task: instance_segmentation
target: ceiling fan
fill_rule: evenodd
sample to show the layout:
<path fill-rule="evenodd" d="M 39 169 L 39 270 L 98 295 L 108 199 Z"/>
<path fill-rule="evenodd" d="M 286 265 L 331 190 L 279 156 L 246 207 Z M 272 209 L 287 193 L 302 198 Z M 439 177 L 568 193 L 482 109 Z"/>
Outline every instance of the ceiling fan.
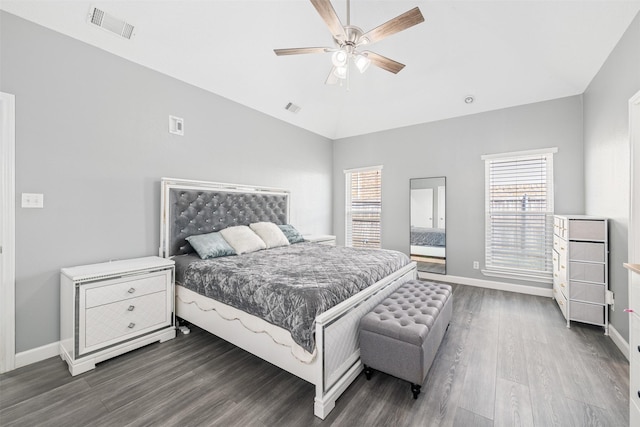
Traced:
<path fill-rule="evenodd" d="M 329 0 L 310 0 L 317 11 L 328 27 L 337 47 L 317 47 L 274 49 L 275 54 L 279 56 L 289 55 L 332 52 L 332 62 L 333 66 L 325 84 L 335 84 L 342 80 L 347 79 L 349 70 L 349 60 L 352 60 L 358 70 L 362 73 L 372 64 L 383 69 L 396 74 L 403 69 L 406 65 L 393 60 L 368 50 L 359 50 L 363 47 L 378 41 L 423 22 L 424 18 L 418 7 L 412 9 L 365 33 L 360 28 L 350 25 L 350 0 L 347 0 L 347 25 L 343 26 Z"/>

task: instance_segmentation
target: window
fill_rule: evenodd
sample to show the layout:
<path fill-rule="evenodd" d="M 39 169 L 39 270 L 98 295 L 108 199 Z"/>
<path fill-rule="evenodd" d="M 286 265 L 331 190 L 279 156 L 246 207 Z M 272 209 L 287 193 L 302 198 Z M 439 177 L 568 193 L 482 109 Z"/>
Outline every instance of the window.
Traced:
<path fill-rule="evenodd" d="M 346 192 L 346 235 L 345 242 L 346 246 L 370 248 L 381 248 L 381 179 L 382 165 L 368 168 L 345 170 Z"/>
<path fill-rule="evenodd" d="M 485 161 L 485 192 L 486 202 L 485 255 L 486 269 L 482 272 L 487 275 L 545 282 L 551 282 L 552 276 L 553 202 L 553 154 L 557 148 L 541 150 L 482 156 Z"/>

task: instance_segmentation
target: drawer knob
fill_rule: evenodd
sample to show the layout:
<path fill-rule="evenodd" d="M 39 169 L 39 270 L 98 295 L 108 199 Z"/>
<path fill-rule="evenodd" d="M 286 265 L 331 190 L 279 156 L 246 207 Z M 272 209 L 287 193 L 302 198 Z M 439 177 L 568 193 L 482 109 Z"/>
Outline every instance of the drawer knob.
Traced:
<path fill-rule="evenodd" d="M 128 311 L 133 311 L 135 307 L 134 305 L 130 305 L 128 308 Z"/>
<path fill-rule="evenodd" d="M 133 328 L 135 327 L 135 323 L 131 322 L 128 326 L 128 328 L 132 329 Z"/>
<path fill-rule="evenodd" d="M 135 292 L 135 288 L 131 287 L 128 291 L 128 293 L 133 293 Z"/>

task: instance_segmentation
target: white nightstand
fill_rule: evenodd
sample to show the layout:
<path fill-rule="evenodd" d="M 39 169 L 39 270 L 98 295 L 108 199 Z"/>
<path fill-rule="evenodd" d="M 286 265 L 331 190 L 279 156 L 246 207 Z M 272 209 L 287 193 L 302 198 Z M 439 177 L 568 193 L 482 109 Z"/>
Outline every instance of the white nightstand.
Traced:
<path fill-rule="evenodd" d="M 336 236 L 334 235 L 303 235 L 305 241 L 312 242 L 320 244 L 336 246 Z"/>
<path fill-rule="evenodd" d="M 60 357 L 66 361 L 73 376 L 95 368 L 95 364 L 156 341 L 164 342 L 175 337 L 174 314 L 174 261 L 158 257 L 146 257 L 61 269 L 60 313 L 61 323 Z"/>

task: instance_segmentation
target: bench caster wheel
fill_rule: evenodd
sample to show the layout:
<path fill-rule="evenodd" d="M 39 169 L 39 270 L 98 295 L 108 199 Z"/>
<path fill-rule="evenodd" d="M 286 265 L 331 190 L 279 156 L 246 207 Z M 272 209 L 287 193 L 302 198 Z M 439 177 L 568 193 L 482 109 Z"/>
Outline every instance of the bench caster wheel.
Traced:
<path fill-rule="evenodd" d="M 421 385 L 411 384 L 411 390 L 413 394 L 413 398 L 416 399 L 420 393 L 421 389 Z"/>
<path fill-rule="evenodd" d="M 373 370 L 369 367 L 365 365 L 364 366 L 364 370 L 365 376 L 367 380 L 370 380 L 372 376 Z"/>

